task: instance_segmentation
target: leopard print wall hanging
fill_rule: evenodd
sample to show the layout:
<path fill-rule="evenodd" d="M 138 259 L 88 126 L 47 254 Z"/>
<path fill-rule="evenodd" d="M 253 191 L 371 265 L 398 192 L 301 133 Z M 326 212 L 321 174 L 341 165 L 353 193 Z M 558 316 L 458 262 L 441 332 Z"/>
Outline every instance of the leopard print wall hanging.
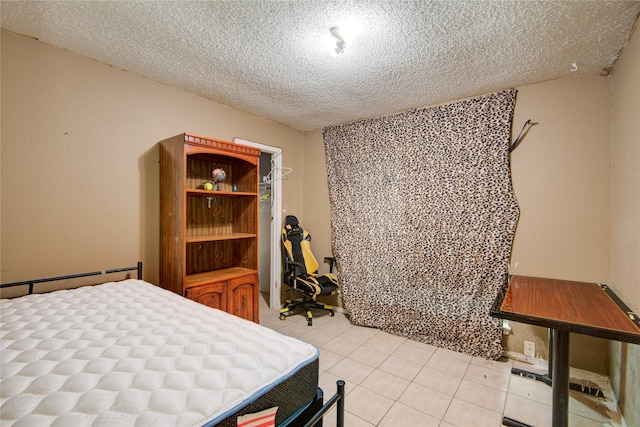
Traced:
<path fill-rule="evenodd" d="M 516 90 L 511 89 L 445 105 L 409 111 L 389 116 L 325 128 L 323 132 L 327 162 L 334 253 L 338 263 L 343 302 L 353 324 L 373 327 L 418 341 L 495 360 L 502 355 L 500 320 L 490 317 L 490 306 L 506 281 L 512 243 L 520 211 L 512 187 L 509 159 L 509 146 Z"/>

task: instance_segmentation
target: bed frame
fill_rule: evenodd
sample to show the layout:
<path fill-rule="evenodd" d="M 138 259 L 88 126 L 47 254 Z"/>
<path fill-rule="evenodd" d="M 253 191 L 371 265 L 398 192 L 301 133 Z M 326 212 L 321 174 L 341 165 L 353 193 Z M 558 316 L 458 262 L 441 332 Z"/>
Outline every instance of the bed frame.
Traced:
<path fill-rule="evenodd" d="M 138 262 L 136 266 L 119 268 L 107 270 L 98 271 L 61 276 L 30 280 L 1 284 L 0 289 L 28 285 L 28 294 L 32 294 L 34 289 L 35 284 L 79 278 L 92 276 L 103 275 L 121 272 L 132 271 L 137 271 L 137 279 L 142 280 L 142 262 Z"/>
<path fill-rule="evenodd" d="M 337 410 L 336 419 L 336 427 L 344 427 L 344 410 L 345 382 L 342 380 L 337 380 L 337 392 L 323 404 L 324 396 L 322 389 L 318 388 L 314 399 L 308 407 L 293 418 L 287 421 L 286 427 L 322 427 L 322 419 L 327 412 L 335 405 Z M 28 286 L 28 294 L 33 294 L 35 284 L 66 280 L 86 277 L 103 275 L 131 271 L 137 271 L 137 280 L 142 280 L 142 262 L 138 262 L 136 266 L 83 273 L 37 279 L 0 284 L 0 289 L 22 286 Z"/>

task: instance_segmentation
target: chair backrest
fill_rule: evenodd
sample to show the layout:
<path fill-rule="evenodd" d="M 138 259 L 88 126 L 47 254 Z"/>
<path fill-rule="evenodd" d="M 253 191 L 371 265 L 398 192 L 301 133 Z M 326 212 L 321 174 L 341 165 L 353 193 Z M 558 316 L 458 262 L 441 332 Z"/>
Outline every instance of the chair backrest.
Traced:
<path fill-rule="evenodd" d="M 291 262 L 301 262 L 303 267 L 298 269 L 298 274 L 316 274 L 318 270 L 319 265 L 311 250 L 311 235 L 299 225 L 297 217 L 290 215 L 285 218 L 285 224 L 282 233 L 282 241 L 283 253 L 286 261 Z M 288 268 L 285 262 L 285 275 L 290 275 L 294 273 L 294 268 Z"/>

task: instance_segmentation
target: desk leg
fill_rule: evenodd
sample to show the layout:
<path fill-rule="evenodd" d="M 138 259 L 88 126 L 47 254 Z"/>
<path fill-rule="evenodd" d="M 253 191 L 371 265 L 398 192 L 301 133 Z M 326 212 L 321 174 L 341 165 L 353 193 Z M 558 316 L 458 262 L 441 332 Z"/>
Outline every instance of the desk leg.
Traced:
<path fill-rule="evenodd" d="M 565 331 L 554 330 L 552 335 L 553 347 L 553 361 L 552 370 L 553 374 L 552 389 L 552 427 L 567 427 L 569 414 L 569 332 Z"/>

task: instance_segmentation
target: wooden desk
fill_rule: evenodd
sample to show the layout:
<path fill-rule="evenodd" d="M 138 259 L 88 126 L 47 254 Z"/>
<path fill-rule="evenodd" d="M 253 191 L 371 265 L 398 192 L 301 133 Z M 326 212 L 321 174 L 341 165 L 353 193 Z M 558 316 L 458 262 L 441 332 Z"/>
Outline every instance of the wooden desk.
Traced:
<path fill-rule="evenodd" d="M 568 427 L 569 391 L 569 336 L 572 332 L 636 344 L 640 344 L 640 319 L 606 285 L 522 276 L 511 276 L 505 294 L 498 296 L 491 311 L 492 316 L 499 318 L 551 328 L 551 369 L 553 373 L 552 390 L 552 427 Z"/>

